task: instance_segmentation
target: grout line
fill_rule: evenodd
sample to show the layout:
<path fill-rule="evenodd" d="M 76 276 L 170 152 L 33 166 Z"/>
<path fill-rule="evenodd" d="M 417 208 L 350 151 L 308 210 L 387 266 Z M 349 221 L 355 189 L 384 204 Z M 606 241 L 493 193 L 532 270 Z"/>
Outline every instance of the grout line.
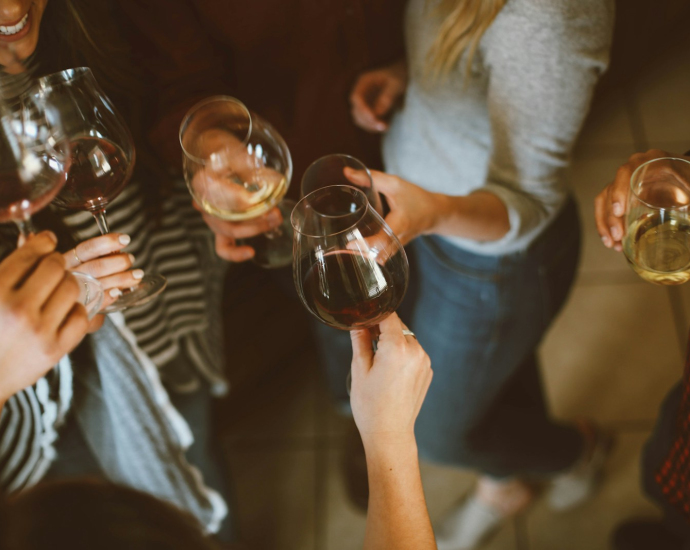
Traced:
<path fill-rule="evenodd" d="M 685 357 L 688 325 L 687 313 L 684 308 L 682 298 L 682 293 L 679 287 L 673 286 L 669 286 L 667 290 L 677 335 L 681 358 Z"/>
<path fill-rule="evenodd" d="M 649 149 L 649 142 L 642 117 L 634 88 L 631 85 L 624 94 L 624 100 L 625 106 L 631 127 L 635 147 L 638 152 L 643 152 Z"/>
<path fill-rule="evenodd" d="M 529 541 L 529 531 L 527 523 L 527 518 L 526 514 L 522 514 L 517 516 L 514 521 L 515 534 L 516 544 L 516 550 L 529 550 L 530 546 Z"/>

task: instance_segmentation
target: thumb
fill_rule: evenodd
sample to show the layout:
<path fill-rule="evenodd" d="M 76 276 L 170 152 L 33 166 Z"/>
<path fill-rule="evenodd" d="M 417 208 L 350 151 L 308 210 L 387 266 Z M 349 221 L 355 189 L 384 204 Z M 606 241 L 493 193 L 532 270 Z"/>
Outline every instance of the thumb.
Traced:
<path fill-rule="evenodd" d="M 353 378 L 365 374 L 371 369 L 373 362 L 374 350 L 373 352 L 371 335 L 368 329 L 360 329 L 350 331 L 353 350 L 353 356 L 351 368 Z"/>

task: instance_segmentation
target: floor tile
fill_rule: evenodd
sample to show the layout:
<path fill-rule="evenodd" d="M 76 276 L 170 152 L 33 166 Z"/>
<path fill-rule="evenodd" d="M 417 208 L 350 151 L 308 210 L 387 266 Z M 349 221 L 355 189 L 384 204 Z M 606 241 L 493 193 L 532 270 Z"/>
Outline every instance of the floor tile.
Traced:
<path fill-rule="evenodd" d="M 558 513 L 550 511 L 543 499 L 537 503 L 527 516 L 527 522 L 529 538 L 529 550 L 610 550 L 609 541 L 610 534 L 618 523 L 632 517 L 656 517 L 660 515 L 657 508 L 642 495 L 639 483 L 639 454 L 648 434 L 627 434 L 621 435 L 607 465 L 601 487 L 592 500 L 582 506 L 571 511 Z"/>
<path fill-rule="evenodd" d="M 690 105 L 688 101 L 690 94 L 690 41 L 686 41 L 670 49 L 665 56 L 660 56 L 657 63 L 642 71 L 636 81 L 635 90 L 638 106 L 647 139 L 651 148 L 673 140 L 690 144 Z"/>
<path fill-rule="evenodd" d="M 574 162 L 571 173 L 572 186 L 579 205 L 583 239 L 580 267 L 582 272 L 589 274 L 601 274 L 603 282 L 612 276 L 617 277 L 617 281 L 642 282 L 628 266 L 626 260 L 622 254 L 604 247 L 595 225 L 594 208 L 594 198 L 612 181 L 618 167 L 627 160 L 627 156 L 595 159 L 578 159 Z"/>
<path fill-rule="evenodd" d="M 624 95 L 626 91 L 625 89 L 609 90 L 605 96 L 595 96 L 593 103 L 578 140 L 575 151 L 576 157 L 628 156 L 635 151 L 635 141 Z"/>
<path fill-rule="evenodd" d="M 253 550 L 317 550 L 314 542 L 315 524 L 315 495 L 316 479 L 315 456 L 313 451 L 299 450 L 253 451 L 233 450 L 230 446 L 229 459 L 234 487 L 241 536 Z"/>
<path fill-rule="evenodd" d="M 553 412 L 563 418 L 587 416 L 606 424 L 624 423 L 655 418 L 660 401 L 674 382 L 679 379 L 682 371 L 682 359 L 678 343 L 669 300 L 665 288 L 648 284 L 617 284 L 619 285 L 576 286 L 567 306 L 548 334 L 541 353 L 545 380 Z"/>

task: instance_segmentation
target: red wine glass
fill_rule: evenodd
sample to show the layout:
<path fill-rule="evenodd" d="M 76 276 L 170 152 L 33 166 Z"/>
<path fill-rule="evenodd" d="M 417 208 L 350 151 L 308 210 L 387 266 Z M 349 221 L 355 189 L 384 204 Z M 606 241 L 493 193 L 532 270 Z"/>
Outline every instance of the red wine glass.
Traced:
<path fill-rule="evenodd" d="M 20 242 L 24 242 L 34 230 L 31 216 L 49 204 L 64 185 L 70 162 L 69 142 L 62 129 L 59 113 L 49 104 L 32 98 L 25 103 L 22 109 L 11 111 L 4 104 L 0 105 L 0 223 L 14 222 L 20 233 Z M 88 274 L 74 272 L 74 276 L 80 284 L 80 295 L 78 299 L 85 307 L 90 319 L 100 310 L 104 295 L 102 284 Z"/>
<path fill-rule="evenodd" d="M 406 292 L 409 275 L 409 265 L 403 246 L 380 216 L 376 213 L 360 190 L 347 186 L 328 186 L 310 193 L 299 202 L 293 211 L 291 218 L 294 231 L 293 270 L 294 280 L 299 296 L 307 310 L 322 322 L 335 328 L 345 330 L 372 328 L 398 308 Z"/>
<path fill-rule="evenodd" d="M 320 158 L 312 163 L 304 173 L 301 184 L 301 195 L 305 196 L 318 189 L 329 186 L 340 185 L 352 186 L 363 191 L 369 202 L 379 215 L 383 214 L 381 198 L 374 186 L 370 171 L 363 163 L 354 157 L 343 154 L 332 154 Z"/>
<path fill-rule="evenodd" d="M 59 113 L 63 129 L 70 142 L 71 160 L 65 185 L 54 200 L 55 204 L 66 209 L 86 210 L 92 213 L 102 234 L 110 232 L 106 217 L 106 208 L 121 192 L 131 177 L 135 162 L 135 151 L 133 139 L 124 121 L 99 86 L 89 68 L 81 67 L 58 72 L 38 79 L 35 86 L 24 98 L 38 98 L 50 102 Z M 157 274 L 146 274 L 138 285 L 124 292 L 122 296 L 104 310 L 110 313 L 146 303 L 162 292 L 166 285 L 166 278 Z"/>

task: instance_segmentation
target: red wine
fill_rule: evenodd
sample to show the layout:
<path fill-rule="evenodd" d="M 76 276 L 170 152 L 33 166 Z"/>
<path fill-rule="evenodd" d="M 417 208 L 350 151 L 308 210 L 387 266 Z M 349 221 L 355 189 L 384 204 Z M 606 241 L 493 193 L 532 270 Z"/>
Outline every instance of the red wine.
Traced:
<path fill-rule="evenodd" d="M 78 210 L 99 210 L 103 208 L 120 193 L 130 177 L 132 167 L 123 150 L 112 142 L 102 138 L 83 137 L 71 141 L 71 165 L 65 185 L 55 201 L 58 205 L 66 208 Z"/>
<path fill-rule="evenodd" d="M 21 219 L 42 209 L 52 201 L 63 185 L 65 176 L 64 172 L 52 172 L 46 175 L 40 173 L 34 176 L 29 182 L 25 182 L 16 171 L 0 172 L 0 223 L 10 222 L 16 219 Z"/>
<path fill-rule="evenodd" d="M 381 266 L 374 260 L 352 251 L 338 251 L 319 256 L 311 255 L 310 265 L 302 282 L 303 297 L 309 310 L 322 321 L 333 327 L 346 330 L 356 328 L 374 326 L 398 308 L 405 291 L 405 276 L 398 270 L 393 269 L 394 259 Z"/>

